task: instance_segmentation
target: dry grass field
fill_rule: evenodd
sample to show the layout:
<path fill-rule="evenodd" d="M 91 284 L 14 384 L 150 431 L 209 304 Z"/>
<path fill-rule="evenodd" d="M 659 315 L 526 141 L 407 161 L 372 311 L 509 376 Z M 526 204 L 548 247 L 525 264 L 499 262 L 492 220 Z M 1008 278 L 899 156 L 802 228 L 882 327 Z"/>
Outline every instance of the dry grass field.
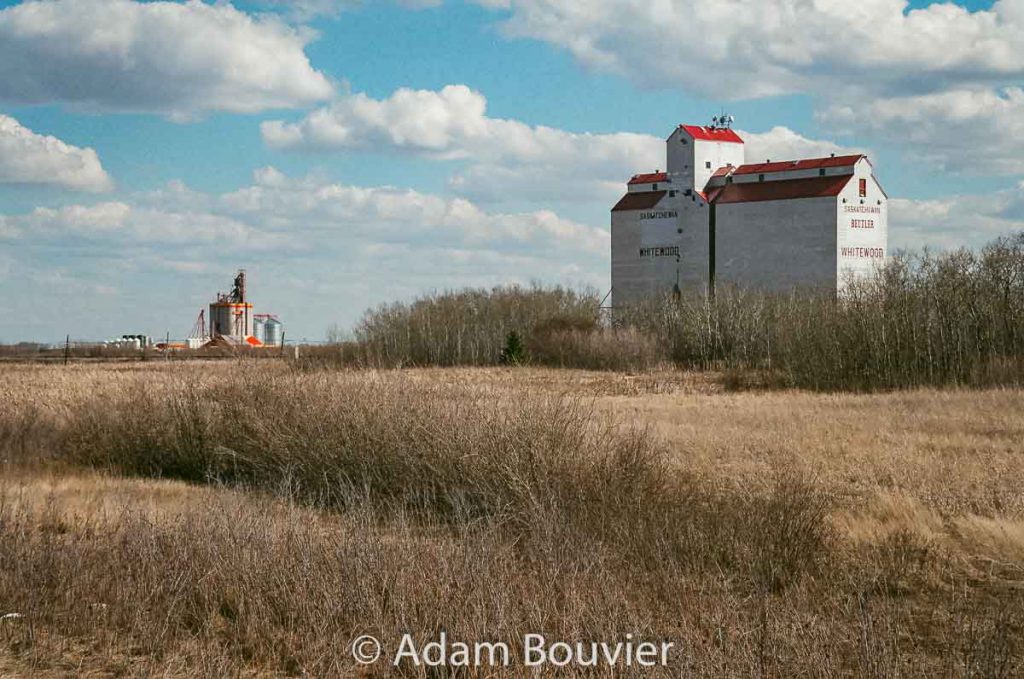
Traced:
<path fill-rule="evenodd" d="M 411 666 L 359 668 L 348 647 L 359 634 L 374 634 L 392 648 L 401 634 L 518 643 L 526 632 L 567 640 L 670 639 L 677 644 L 665 676 L 1012 677 L 1024 672 L 1024 390 L 915 390 L 867 396 L 783 391 L 729 393 L 708 376 L 674 371 L 622 374 L 528 368 L 470 368 L 369 371 L 298 370 L 267 361 L 73 366 L 4 365 L 0 418 L 0 621 L 0 676 L 280 676 L 445 676 L 458 673 Z M 525 668 L 512 666 L 458 676 L 522 676 Z M 566 667 L 560 675 L 614 673 Z"/>

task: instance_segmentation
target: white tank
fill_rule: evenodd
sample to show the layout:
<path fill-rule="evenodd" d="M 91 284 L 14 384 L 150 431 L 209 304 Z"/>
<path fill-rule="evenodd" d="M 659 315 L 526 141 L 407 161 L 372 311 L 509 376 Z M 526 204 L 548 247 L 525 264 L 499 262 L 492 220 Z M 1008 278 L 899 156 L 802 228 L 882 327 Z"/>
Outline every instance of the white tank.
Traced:
<path fill-rule="evenodd" d="M 263 340 L 264 344 L 271 346 L 276 346 L 281 344 L 283 329 L 283 324 L 275 318 L 267 318 L 264 323 L 264 336 Z"/>
<path fill-rule="evenodd" d="M 257 316 L 254 321 L 254 335 L 256 339 L 265 344 L 266 343 L 265 336 L 265 331 L 266 319 Z"/>

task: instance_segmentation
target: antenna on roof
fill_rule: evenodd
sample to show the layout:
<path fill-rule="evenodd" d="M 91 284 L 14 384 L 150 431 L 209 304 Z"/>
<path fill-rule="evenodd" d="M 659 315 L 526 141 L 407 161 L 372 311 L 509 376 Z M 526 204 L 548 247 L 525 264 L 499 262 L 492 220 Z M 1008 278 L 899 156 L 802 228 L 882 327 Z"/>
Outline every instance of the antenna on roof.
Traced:
<path fill-rule="evenodd" d="M 713 116 L 711 128 L 716 129 L 729 129 L 735 120 L 734 116 L 726 114 L 724 111 L 719 115 Z"/>

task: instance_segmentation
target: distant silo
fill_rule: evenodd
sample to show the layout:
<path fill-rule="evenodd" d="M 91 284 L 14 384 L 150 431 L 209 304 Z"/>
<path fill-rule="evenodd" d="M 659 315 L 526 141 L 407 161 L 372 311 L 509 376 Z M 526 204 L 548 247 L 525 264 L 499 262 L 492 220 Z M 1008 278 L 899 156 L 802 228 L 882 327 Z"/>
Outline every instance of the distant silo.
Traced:
<path fill-rule="evenodd" d="M 231 292 L 226 294 L 218 294 L 216 301 L 210 304 L 209 310 L 210 336 L 214 338 L 221 336 L 244 342 L 254 334 L 254 326 L 253 305 L 247 301 L 245 288 L 246 282 L 246 275 L 244 270 L 240 270 L 234 280 L 234 284 Z"/>
<path fill-rule="evenodd" d="M 280 346 L 283 335 L 283 324 L 280 320 L 273 316 L 267 316 L 264 321 L 264 336 L 263 341 L 266 346 Z"/>
<path fill-rule="evenodd" d="M 265 344 L 266 340 L 265 328 L 267 319 L 267 315 L 263 314 L 256 314 L 254 322 L 254 335 L 256 339 Z"/>

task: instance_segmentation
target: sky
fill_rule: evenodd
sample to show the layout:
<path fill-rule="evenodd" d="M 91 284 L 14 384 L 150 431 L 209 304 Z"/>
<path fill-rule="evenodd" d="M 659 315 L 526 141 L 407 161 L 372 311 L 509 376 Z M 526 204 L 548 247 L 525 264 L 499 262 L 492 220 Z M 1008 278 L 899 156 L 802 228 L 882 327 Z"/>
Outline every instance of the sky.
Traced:
<path fill-rule="evenodd" d="M 185 338 L 199 313 L 245 267 L 256 312 L 278 314 L 290 339 L 323 340 L 330 326 L 351 328 L 366 308 L 452 288 L 538 282 L 609 289 L 609 211 L 632 174 L 664 167 L 664 139 L 678 123 L 706 124 L 721 111 L 734 116 L 750 160 L 799 158 L 851 151 L 867 153 L 890 196 L 890 249 L 979 247 L 997 237 L 1024 229 L 1024 0 L 941 3 L 870 0 L 280 0 L 219 1 L 53 0 L 0 2 L 0 342 L 109 339 L 126 333 Z"/>

